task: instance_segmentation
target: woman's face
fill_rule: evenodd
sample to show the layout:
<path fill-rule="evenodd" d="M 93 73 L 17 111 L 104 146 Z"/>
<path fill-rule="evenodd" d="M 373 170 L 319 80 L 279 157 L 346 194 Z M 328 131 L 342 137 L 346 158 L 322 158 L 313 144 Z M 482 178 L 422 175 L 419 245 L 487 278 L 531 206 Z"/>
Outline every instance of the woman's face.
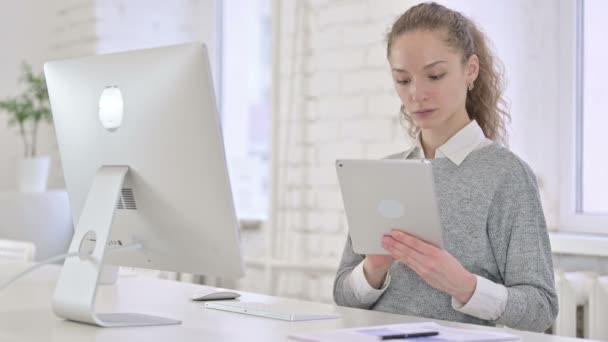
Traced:
<path fill-rule="evenodd" d="M 461 53 L 448 46 L 445 41 L 446 33 L 441 30 L 432 31 L 424 30 L 419 30 L 402 34 L 394 39 L 391 48 L 389 59 L 395 87 L 407 114 L 415 125 L 423 130 L 440 128 L 462 120 L 469 120 L 466 112 L 465 105 L 468 85 L 477 77 L 479 66 L 477 56 L 472 55 L 463 66 Z"/>

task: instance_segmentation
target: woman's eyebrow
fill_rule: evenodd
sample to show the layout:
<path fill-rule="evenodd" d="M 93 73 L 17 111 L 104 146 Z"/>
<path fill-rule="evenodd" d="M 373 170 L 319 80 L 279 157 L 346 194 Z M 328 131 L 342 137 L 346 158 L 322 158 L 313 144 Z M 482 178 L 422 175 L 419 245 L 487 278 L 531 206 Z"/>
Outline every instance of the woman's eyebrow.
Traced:
<path fill-rule="evenodd" d="M 428 65 L 424 66 L 424 69 L 428 69 L 431 68 L 436 65 L 443 63 L 447 63 L 447 61 L 441 60 L 426 64 Z M 392 68 L 392 71 L 400 73 L 404 73 L 408 71 L 402 68 Z"/>
<path fill-rule="evenodd" d="M 423 68 L 426 69 L 430 68 L 438 64 L 443 63 L 447 63 L 447 61 L 442 60 L 438 60 L 440 61 L 436 61 L 428 64 Z"/>

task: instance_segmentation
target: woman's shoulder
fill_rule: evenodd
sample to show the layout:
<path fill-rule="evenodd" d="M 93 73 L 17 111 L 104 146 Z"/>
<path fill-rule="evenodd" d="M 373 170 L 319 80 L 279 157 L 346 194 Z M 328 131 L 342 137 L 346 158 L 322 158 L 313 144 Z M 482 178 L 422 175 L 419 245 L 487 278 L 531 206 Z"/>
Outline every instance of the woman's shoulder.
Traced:
<path fill-rule="evenodd" d="M 508 178 L 525 179 L 531 179 L 535 181 L 536 176 L 530 165 L 522 158 L 514 152 L 507 148 L 495 142 L 493 142 L 487 146 L 476 151 L 478 158 L 474 158 L 487 165 L 501 171 L 501 174 Z"/>
<path fill-rule="evenodd" d="M 466 160 L 476 168 L 483 168 L 490 169 L 492 175 L 502 174 L 505 178 L 528 179 L 537 180 L 533 170 L 525 160 L 509 149 L 496 142 L 492 142 L 487 145 L 472 152 Z M 405 156 L 412 150 L 406 150 L 397 153 L 391 154 L 382 159 L 405 159 Z"/>

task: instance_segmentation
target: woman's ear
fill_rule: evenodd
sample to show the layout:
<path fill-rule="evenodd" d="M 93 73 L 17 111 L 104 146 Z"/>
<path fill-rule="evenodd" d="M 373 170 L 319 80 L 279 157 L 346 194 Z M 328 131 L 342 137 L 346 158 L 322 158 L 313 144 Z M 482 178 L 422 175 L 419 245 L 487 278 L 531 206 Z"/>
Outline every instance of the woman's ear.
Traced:
<path fill-rule="evenodd" d="M 469 83 L 474 82 L 477 78 L 479 74 L 479 59 L 477 55 L 473 54 L 469 57 L 466 68 L 466 73 L 467 83 Z"/>

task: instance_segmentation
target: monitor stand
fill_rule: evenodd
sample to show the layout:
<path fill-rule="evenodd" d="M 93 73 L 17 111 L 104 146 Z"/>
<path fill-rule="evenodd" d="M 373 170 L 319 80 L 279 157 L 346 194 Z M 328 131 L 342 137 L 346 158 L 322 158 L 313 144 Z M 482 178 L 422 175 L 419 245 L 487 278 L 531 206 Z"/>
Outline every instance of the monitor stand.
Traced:
<path fill-rule="evenodd" d="M 86 240 L 95 241 L 95 245 L 89 257 L 85 258 L 76 256 L 66 259 L 57 282 L 52 303 L 53 310 L 57 316 L 70 320 L 105 327 L 150 326 L 160 325 L 181 324 L 179 320 L 134 313 L 96 313 L 94 309 L 95 301 L 99 279 L 103 266 L 106 249 L 117 204 L 126 175 L 129 170 L 128 166 L 102 166 L 96 174 L 91 187 L 87 195 L 81 215 L 76 227 L 68 252 L 72 253 L 80 251 L 85 252 L 83 246 L 87 245 Z"/>

